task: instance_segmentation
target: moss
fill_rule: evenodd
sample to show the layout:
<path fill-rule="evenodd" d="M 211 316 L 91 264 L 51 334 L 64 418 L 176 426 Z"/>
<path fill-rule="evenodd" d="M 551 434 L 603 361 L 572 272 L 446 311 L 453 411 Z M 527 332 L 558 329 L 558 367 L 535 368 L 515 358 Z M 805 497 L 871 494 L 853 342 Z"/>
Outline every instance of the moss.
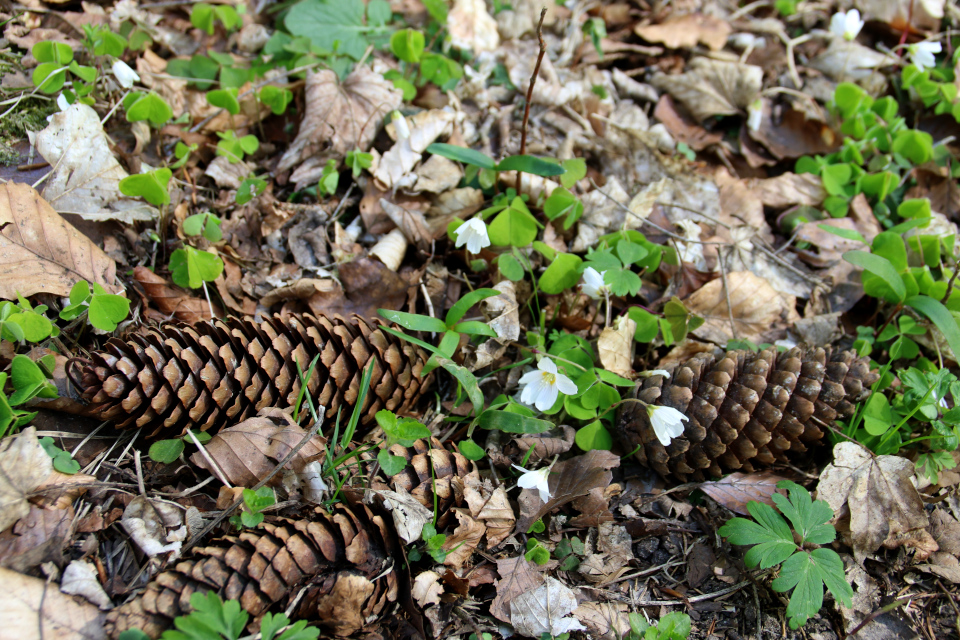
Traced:
<path fill-rule="evenodd" d="M 47 117 L 59 110 L 54 100 L 42 100 L 35 97 L 23 99 L 17 107 L 0 122 L 0 138 L 8 141 L 25 138 L 27 131 L 39 131 L 47 126 Z"/>

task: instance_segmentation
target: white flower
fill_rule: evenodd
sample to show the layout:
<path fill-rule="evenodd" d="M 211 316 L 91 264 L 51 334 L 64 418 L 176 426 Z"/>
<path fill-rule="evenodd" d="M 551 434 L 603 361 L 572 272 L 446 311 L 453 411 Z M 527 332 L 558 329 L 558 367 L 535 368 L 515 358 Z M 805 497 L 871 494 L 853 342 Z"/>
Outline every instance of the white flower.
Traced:
<path fill-rule="evenodd" d="M 488 234 L 486 225 L 480 217 L 475 217 L 465 222 L 452 233 L 457 237 L 455 247 L 459 248 L 465 244 L 469 253 L 475 254 L 479 253 L 481 249 L 491 244 Z"/>
<path fill-rule="evenodd" d="M 749 131 L 758 131 L 762 123 L 763 113 L 763 100 L 759 98 L 747 106 L 748 118 L 747 123 Z"/>
<path fill-rule="evenodd" d="M 931 393 L 933 401 L 941 407 L 945 409 L 949 409 L 948 405 L 945 398 L 938 398 L 936 391 L 935 390 Z"/>
<path fill-rule="evenodd" d="M 671 376 L 669 371 L 662 369 L 654 369 L 656 370 L 645 371 L 638 374 L 639 376 L 644 378 L 654 376 L 663 376 L 668 380 Z"/>
<path fill-rule="evenodd" d="M 514 464 L 513 467 L 523 472 L 523 474 L 518 480 L 518 486 L 525 489 L 531 489 L 536 488 L 539 492 L 540 498 L 546 504 L 551 497 L 548 485 L 549 480 L 548 476 L 550 471 L 550 466 L 537 470 L 531 471 Z"/>
<path fill-rule="evenodd" d="M 931 68 L 935 66 L 935 61 L 934 54 L 941 52 L 942 46 L 940 42 L 920 42 L 907 47 L 912 63 L 921 71 L 927 68 Z"/>
<path fill-rule="evenodd" d="M 858 9 L 853 9 L 847 12 L 839 12 L 833 15 L 830 24 L 830 30 L 834 35 L 842 37 L 850 42 L 855 39 L 865 24 L 861 18 Z"/>
<path fill-rule="evenodd" d="M 66 97 L 62 92 L 58 97 L 56 103 L 60 111 L 65 111 L 71 106 Z"/>
<path fill-rule="evenodd" d="M 584 283 L 581 287 L 581 291 L 589 297 L 595 300 L 603 299 L 610 291 L 609 286 L 604 283 L 604 275 L 607 271 L 599 272 L 592 267 L 587 267 L 583 273 L 583 277 Z"/>
<path fill-rule="evenodd" d="M 120 85 L 126 89 L 130 89 L 134 83 L 140 81 L 140 77 L 134 70 L 121 60 L 116 60 L 112 66 L 112 71 Z"/>
<path fill-rule="evenodd" d="M 658 439 L 664 446 L 668 446 L 673 439 L 684 434 L 683 422 L 690 419 L 679 411 L 670 407 L 649 405 L 647 409 L 653 428 Z"/>
<path fill-rule="evenodd" d="M 570 395 L 577 393 L 577 386 L 570 378 L 558 372 L 556 365 L 550 358 L 543 358 L 538 364 L 538 370 L 526 373 L 519 379 L 519 384 L 526 385 L 523 389 L 521 395 L 521 401 L 526 404 L 534 404 L 539 411 L 545 411 L 551 408 L 558 398 L 559 393 Z"/>
<path fill-rule="evenodd" d="M 392 121 L 394 125 L 398 142 L 404 140 L 410 137 L 410 130 L 407 122 L 402 114 L 398 111 L 394 110 L 391 115 Z"/>

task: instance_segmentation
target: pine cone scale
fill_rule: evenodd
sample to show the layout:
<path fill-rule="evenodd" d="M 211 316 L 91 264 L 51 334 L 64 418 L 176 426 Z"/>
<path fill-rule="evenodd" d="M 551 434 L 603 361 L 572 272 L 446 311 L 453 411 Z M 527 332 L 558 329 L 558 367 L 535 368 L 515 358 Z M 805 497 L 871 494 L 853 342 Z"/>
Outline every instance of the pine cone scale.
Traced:
<path fill-rule="evenodd" d="M 636 457 L 662 475 L 684 481 L 699 481 L 736 470 L 751 472 L 759 465 L 769 465 L 784 459 L 788 454 L 801 453 L 824 437 L 824 432 L 815 422 L 829 424 L 838 417 L 851 415 L 863 393 L 877 378 L 876 372 L 870 370 L 869 361 L 851 352 L 834 352 L 822 349 L 807 350 L 796 348 L 782 354 L 770 349 L 759 352 L 731 351 L 719 357 L 701 354 L 674 366 L 670 380 L 660 376 L 649 377 L 634 391 L 641 404 L 625 403 L 618 422 L 618 433 L 628 450 L 639 448 Z M 683 437 L 673 439 L 666 448 L 659 442 L 643 404 L 668 406 L 687 415 Z"/>

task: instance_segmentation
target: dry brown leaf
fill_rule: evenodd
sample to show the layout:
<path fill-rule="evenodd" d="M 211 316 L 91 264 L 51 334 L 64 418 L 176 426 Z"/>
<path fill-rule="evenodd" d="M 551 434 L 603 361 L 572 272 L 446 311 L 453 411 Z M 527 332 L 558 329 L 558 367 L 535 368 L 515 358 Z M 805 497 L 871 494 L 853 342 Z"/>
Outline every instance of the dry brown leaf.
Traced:
<path fill-rule="evenodd" d="M 192 323 L 211 319 L 210 307 L 205 299 L 190 296 L 168 282 L 145 267 L 139 266 L 134 269 L 133 277 L 143 288 L 148 298 L 153 302 L 164 319 L 174 318 L 182 322 Z M 213 310 L 217 317 L 222 316 L 222 312 L 218 307 L 214 306 Z"/>
<path fill-rule="evenodd" d="M 915 568 L 945 578 L 955 584 L 960 584 L 960 561 L 953 555 L 945 552 L 937 551 L 929 555 L 928 563 L 916 565 Z"/>
<path fill-rule="evenodd" d="M 364 613 L 369 599 L 374 594 L 375 586 L 366 576 L 350 574 L 343 572 L 338 575 L 333 587 L 329 593 L 318 599 L 316 609 L 318 618 L 325 621 L 327 626 L 332 630 L 334 635 L 342 637 L 350 636 L 363 628 L 366 622 Z"/>
<path fill-rule="evenodd" d="M 501 621 L 509 622 L 511 618 L 512 601 L 520 594 L 535 589 L 544 583 L 544 574 L 555 561 L 543 566 L 537 565 L 527 560 L 522 555 L 517 557 L 500 559 L 496 561 L 498 573 L 500 577 L 495 584 L 497 594 L 490 606 L 490 613 Z"/>
<path fill-rule="evenodd" d="M 459 183 L 463 176 L 463 171 L 458 164 L 440 155 L 432 155 L 427 161 L 422 164 L 416 172 L 417 178 L 413 191 L 418 192 L 425 191 L 437 194 L 443 193 L 456 187 Z"/>
<path fill-rule="evenodd" d="M 447 20 L 447 28 L 453 45 L 459 48 L 477 53 L 485 51 L 494 51 L 500 46 L 500 39 L 496 20 L 488 13 L 485 0 L 455 0 L 453 7 L 449 12 Z"/>
<path fill-rule="evenodd" d="M 151 557 L 171 553 L 178 554 L 187 535 L 187 528 L 184 518 L 184 512 L 180 507 L 165 501 L 148 499 L 142 496 L 137 496 L 125 507 L 121 523 L 130 537 L 145 554 Z"/>
<path fill-rule="evenodd" d="M 632 550 L 632 537 L 627 531 L 625 527 L 611 522 L 604 522 L 599 524 L 595 548 L 590 550 L 582 561 L 578 570 L 583 577 L 594 584 L 610 582 L 616 579 L 626 571 L 626 565 L 634 558 Z"/>
<path fill-rule="evenodd" d="M 403 487 L 396 483 L 396 491 L 386 490 L 373 490 L 384 499 L 384 507 L 391 511 L 395 528 L 398 536 L 408 544 L 415 544 L 421 537 L 424 525 L 433 519 L 433 512 L 422 504 Z"/>
<path fill-rule="evenodd" d="M 657 75 L 652 80 L 652 84 L 658 88 L 669 93 L 686 107 L 695 120 L 702 122 L 712 116 L 737 114 L 745 112 L 746 107 L 756 99 L 762 86 L 763 72 L 760 67 L 732 62 L 719 61 L 701 57 L 693 60 L 685 73 L 678 75 Z"/>
<path fill-rule="evenodd" d="M 508 498 L 505 487 L 501 485 L 494 490 L 489 479 L 481 481 L 478 474 L 468 474 L 464 479 L 464 499 L 468 506 L 472 516 L 486 525 L 487 548 L 495 547 L 512 533 L 516 520 L 516 516 Z"/>
<path fill-rule="evenodd" d="M 480 304 L 480 308 L 488 324 L 496 333 L 498 339 L 505 342 L 518 340 L 520 335 L 519 305 L 516 300 L 516 288 L 513 282 L 506 279 L 494 285 L 493 289 L 500 291 L 498 295 L 483 300 Z"/>
<path fill-rule="evenodd" d="M 373 172 L 374 178 L 380 182 L 379 186 L 386 190 L 398 188 L 411 188 L 418 182 L 418 175 L 410 173 L 420 160 L 425 149 L 440 136 L 450 134 L 456 116 L 452 111 L 437 109 L 419 113 L 409 119 L 410 136 L 399 140 L 388 150 L 381 157 L 376 168 Z"/>
<path fill-rule="evenodd" d="M 53 471 L 52 459 L 40 445 L 35 427 L 25 428 L 18 436 L 6 438 L 0 442 L 0 531 L 5 530 L 30 512 L 28 499 L 32 494 Z"/>
<path fill-rule="evenodd" d="M 280 160 L 277 172 L 289 170 L 310 157 L 328 148 L 335 155 L 340 157 L 357 148 L 365 152 L 371 144 L 385 116 L 391 111 L 398 108 L 402 101 L 402 92 L 367 66 L 359 65 L 341 83 L 334 71 L 324 70 L 307 73 L 305 98 L 306 110 L 297 137 Z"/>
<path fill-rule="evenodd" d="M 307 301 L 312 313 L 330 315 L 339 314 L 347 318 L 355 313 L 373 322 L 380 318 L 377 309 L 384 308 L 399 310 L 406 302 L 407 292 L 411 285 L 400 276 L 390 270 L 379 260 L 363 257 L 340 265 L 339 272 L 345 292 L 332 295 L 316 293 Z"/>
<path fill-rule="evenodd" d="M 859 0 L 856 5 L 861 11 L 865 20 L 869 21 L 874 20 L 886 23 L 892 30 L 901 31 L 909 31 L 917 29 L 926 31 L 939 29 L 946 5 L 945 0 Z"/>
<path fill-rule="evenodd" d="M 723 49 L 732 30 L 728 22 L 717 17 L 694 13 L 677 17 L 672 17 L 662 23 L 654 25 L 636 26 L 633 31 L 640 37 L 649 42 L 662 44 L 671 49 L 692 49 L 700 42 L 715 52 Z"/>
<path fill-rule="evenodd" d="M 114 156 L 98 115 L 91 107 L 79 103 L 53 115 L 49 125 L 41 131 L 28 134 L 32 144 L 44 159 L 54 168 L 44 184 L 42 195 L 57 212 L 77 214 L 88 220 L 105 220 L 116 219 L 128 223 L 153 220 L 159 215 L 158 210 L 141 199 L 126 196 L 119 190 L 119 181 L 129 176 Z"/>
<path fill-rule="evenodd" d="M 627 603 L 605 602 L 584 602 L 573 611 L 573 615 L 587 628 L 588 637 L 604 640 L 620 640 L 628 635 L 631 630 L 629 619 L 630 607 Z"/>
<path fill-rule="evenodd" d="M 218 468 L 213 469 L 207 457 L 198 452 L 192 455 L 190 459 L 196 465 L 218 476 L 224 476 L 232 485 L 251 488 L 272 472 L 276 467 L 304 438 L 306 431 L 281 411 L 274 409 L 266 409 L 256 417 L 250 418 L 236 425 L 219 431 L 203 448 Z M 315 434 L 284 467 L 295 475 L 302 473 L 307 465 L 323 457 L 325 439 Z M 286 473 L 277 473 L 269 484 L 275 487 L 287 485 Z"/>
<path fill-rule="evenodd" d="M 666 128 L 676 141 L 685 143 L 694 150 L 701 151 L 713 145 L 719 144 L 723 139 L 723 134 L 718 132 L 710 132 L 696 122 L 684 113 L 678 111 L 673 98 L 668 94 L 663 94 L 658 101 L 653 116 Z"/>
<path fill-rule="evenodd" d="M 444 592 L 443 586 L 439 583 L 440 575 L 433 571 L 427 570 L 417 575 L 412 586 L 411 595 L 420 607 L 425 607 L 430 604 L 440 604 L 440 598 Z"/>
<path fill-rule="evenodd" d="M 759 343 L 779 338 L 782 331 L 801 318 L 796 310 L 796 297 L 779 293 L 766 280 L 746 271 L 727 273 L 725 289 L 723 278 L 711 281 L 687 298 L 684 303 L 690 312 L 705 318 L 704 324 L 693 332 L 698 338 L 724 345 L 732 338 L 746 339 Z M 728 308 L 728 297 L 736 333 L 731 328 L 731 312 Z"/>
<path fill-rule="evenodd" d="M 761 471 L 748 474 L 740 472 L 735 472 L 719 480 L 705 482 L 700 485 L 700 489 L 720 504 L 730 510 L 742 515 L 749 515 L 745 505 L 750 501 L 755 501 L 774 506 L 772 499 L 772 494 L 777 492 L 776 483 L 788 479 L 769 471 Z"/>
<path fill-rule="evenodd" d="M 0 599 L 0 619 L 3 623 L 2 637 L 20 640 L 107 640 L 104 616 L 96 606 L 79 599 L 61 593 L 55 584 L 0 568 L 0 581 L 4 588 L 4 597 Z"/>
<path fill-rule="evenodd" d="M 748 187 L 752 189 L 760 198 L 764 205 L 774 208 L 784 208 L 795 205 L 818 206 L 827 196 L 819 176 L 812 174 L 794 174 L 788 172 L 774 178 L 758 179 L 750 179 L 745 181 Z"/>
<path fill-rule="evenodd" d="M 486 531 L 486 524 L 472 518 L 468 510 L 458 508 L 453 511 L 459 523 L 453 534 L 448 536 L 443 547 L 448 553 L 444 561 L 445 565 L 459 569 L 469 560 Z"/>
<path fill-rule="evenodd" d="M 792 109 L 787 109 L 774 115 L 771 101 L 764 98 L 764 108 L 760 126 L 756 129 L 745 127 L 751 138 L 761 143 L 776 159 L 796 158 L 806 155 L 825 155 L 833 151 L 839 144 L 839 138 L 830 126 L 821 121 L 809 119 L 804 112 Z"/>
<path fill-rule="evenodd" d="M 633 370 L 632 365 L 634 353 L 634 334 L 636 330 L 636 322 L 625 315 L 618 318 L 612 327 L 605 327 L 599 337 L 597 346 L 599 358 L 603 368 L 618 375 L 628 378 L 632 376 Z"/>
<path fill-rule="evenodd" d="M 28 297 L 40 292 L 50 293 L 59 296 L 67 296 L 75 283 L 82 279 L 99 284 L 112 293 L 120 293 L 124 290 L 116 284 L 116 267 L 114 261 L 88 238 L 67 222 L 29 185 L 9 182 L 0 187 L 0 298 L 16 300 L 18 294 Z"/>
<path fill-rule="evenodd" d="M 940 550 L 955 555 L 960 555 L 960 523 L 945 509 L 941 507 L 934 510 L 930 517 L 930 523 L 929 530 L 932 536 L 939 546 Z"/>
<path fill-rule="evenodd" d="M 529 455 L 528 464 L 533 467 L 537 461 L 550 459 L 570 450 L 574 444 L 576 431 L 573 427 L 566 425 L 561 425 L 558 432 L 554 430 L 539 434 L 524 435 L 513 439 L 526 459 L 527 452 L 531 447 L 535 450 Z"/>
<path fill-rule="evenodd" d="M 859 563 L 882 546 L 893 549 L 903 546 L 915 547 L 917 560 L 922 560 L 938 549 L 937 543 L 926 529 L 929 523 L 921 497 L 911 480 L 915 472 L 914 463 L 905 458 L 889 455 L 876 456 L 857 443 L 841 442 L 834 447 L 834 461 L 822 471 L 818 488 L 818 497 L 826 501 L 834 511 L 838 530 L 849 540 Z"/>
<path fill-rule="evenodd" d="M 0 533 L 0 566 L 23 573 L 27 573 L 44 562 L 50 561 L 60 564 L 63 559 L 63 547 L 71 532 L 71 526 L 75 513 L 72 507 L 64 509 L 45 509 L 30 504 L 29 512 L 10 528 Z"/>
<path fill-rule="evenodd" d="M 811 67 L 819 71 L 837 82 L 862 80 L 876 73 L 878 69 L 889 66 L 896 63 L 896 57 L 882 53 L 853 41 L 842 38 L 832 38 L 828 47 L 818 56 L 807 64 Z"/>
<path fill-rule="evenodd" d="M 538 638 L 545 634 L 554 637 L 575 630 L 586 629 L 576 618 L 566 617 L 578 607 L 576 596 L 573 591 L 554 578 L 548 576 L 543 584 L 534 589 L 519 594 L 511 602 L 511 617 L 510 621 L 518 635 L 534 638 Z"/>
<path fill-rule="evenodd" d="M 396 226 L 400 229 L 407 240 L 416 245 L 422 250 L 429 250 L 432 240 L 439 236 L 437 232 L 442 230 L 427 220 L 421 211 L 396 204 L 383 197 L 379 203 L 381 208 Z M 441 228 L 445 229 L 445 225 Z"/>

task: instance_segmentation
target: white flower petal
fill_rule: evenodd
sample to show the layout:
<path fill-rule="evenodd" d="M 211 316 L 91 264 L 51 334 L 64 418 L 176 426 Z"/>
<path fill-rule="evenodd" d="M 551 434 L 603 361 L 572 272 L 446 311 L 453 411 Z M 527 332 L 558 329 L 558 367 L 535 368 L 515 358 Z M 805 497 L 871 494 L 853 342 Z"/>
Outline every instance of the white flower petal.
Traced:
<path fill-rule="evenodd" d="M 518 385 L 525 385 L 529 384 L 535 380 L 542 378 L 542 372 L 538 370 L 534 370 L 526 373 L 518 380 Z"/>
<path fill-rule="evenodd" d="M 556 385 L 559 391 L 560 392 L 566 395 L 573 395 L 577 393 L 578 389 L 577 385 L 567 376 L 558 373 L 556 377 Z"/>
<path fill-rule="evenodd" d="M 558 370 L 555 363 L 549 358 L 542 358 L 538 364 L 538 368 L 542 371 L 552 374 L 556 374 Z"/>
<path fill-rule="evenodd" d="M 56 102 L 58 107 L 60 111 L 64 111 L 68 109 L 70 105 L 65 95 L 62 92 L 58 97 Z"/>
<path fill-rule="evenodd" d="M 483 248 L 491 244 L 486 226 L 481 218 L 475 217 L 465 222 L 453 232 L 456 237 L 455 247 L 459 248 L 466 243 L 468 252 L 476 254 Z"/>
<path fill-rule="evenodd" d="M 668 446 L 673 439 L 682 435 L 684 431 L 683 421 L 689 420 L 689 418 L 679 411 L 670 407 L 652 405 L 648 407 L 648 411 L 655 434 L 663 446 Z"/>
<path fill-rule="evenodd" d="M 545 384 L 539 392 L 535 404 L 536 408 L 540 411 L 546 411 L 550 409 L 556 401 L 559 394 L 556 384 Z"/>
<path fill-rule="evenodd" d="M 607 288 L 603 279 L 605 272 L 599 272 L 592 267 L 588 267 L 584 270 L 583 277 L 584 283 L 581 287 L 581 291 L 590 298 L 597 300 L 603 298 Z"/>
<path fill-rule="evenodd" d="M 128 89 L 132 87 L 135 82 L 140 82 L 140 77 L 134 70 L 121 60 L 116 60 L 112 66 L 112 71 L 118 82 L 123 88 Z"/>
<path fill-rule="evenodd" d="M 531 405 L 537 403 L 543 389 L 548 386 L 542 375 L 538 373 L 538 377 L 525 386 L 521 394 L 521 401 L 526 404 Z"/>

